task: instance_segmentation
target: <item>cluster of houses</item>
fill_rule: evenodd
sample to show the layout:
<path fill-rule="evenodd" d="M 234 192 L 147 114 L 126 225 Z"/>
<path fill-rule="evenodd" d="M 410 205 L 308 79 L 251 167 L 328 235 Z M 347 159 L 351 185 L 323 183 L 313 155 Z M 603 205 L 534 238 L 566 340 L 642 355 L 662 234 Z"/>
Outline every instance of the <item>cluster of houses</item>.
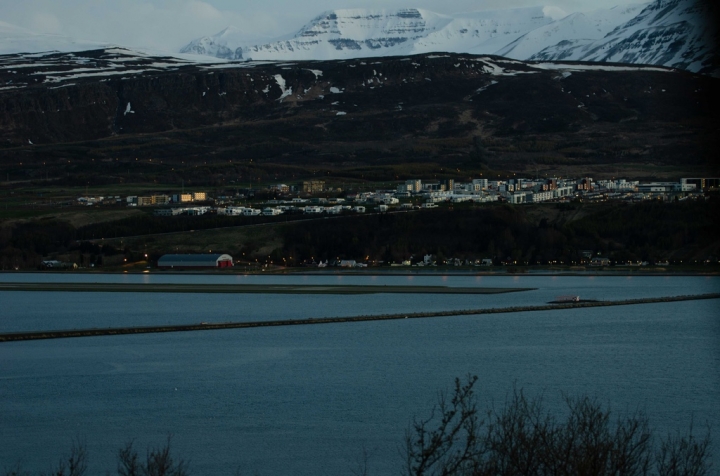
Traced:
<path fill-rule="evenodd" d="M 160 194 L 141 196 L 127 196 L 124 201 L 120 196 L 100 197 L 81 197 L 77 199 L 79 205 L 125 204 L 131 207 L 156 207 L 154 212 L 156 216 L 201 215 L 208 213 L 232 216 L 274 216 L 287 213 L 322 214 L 332 215 L 347 212 L 364 213 L 369 206 L 375 211 L 384 212 L 392 207 L 397 209 L 434 208 L 441 202 L 461 203 L 466 202 L 484 203 L 493 202 L 503 202 L 513 204 L 535 203 L 576 199 L 587 200 L 616 200 L 637 201 L 651 199 L 685 199 L 701 196 L 706 189 L 720 187 L 720 178 L 683 178 L 678 182 L 644 182 L 622 179 L 597 180 L 587 177 L 579 179 L 559 178 L 544 178 L 540 179 L 518 178 L 499 180 L 481 178 L 462 183 L 451 179 L 427 182 L 420 179 L 407 180 L 393 189 L 350 193 L 344 198 L 297 197 L 284 200 L 271 200 L 253 205 L 235 206 L 231 197 L 218 197 L 213 207 L 206 192 L 181 193 L 172 195 Z M 302 183 L 302 189 L 306 196 L 328 191 L 324 181 L 307 181 Z M 291 194 L 301 188 L 282 184 L 268 186 L 271 191 Z"/>
<path fill-rule="evenodd" d="M 353 206 L 345 203 L 345 199 L 341 198 L 315 198 L 309 199 L 296 197 L 289 200 L 270 200 L 265 203 L 266 207 L 262 208 L 256 208 L 245 206 L 229 206 L 216 208 L 217 214 L 231 216 L 274 216 L 286 213 L 321 214 L 337 215 L 343 212 L 349 212 L 364 213 L 366 210 L 364 206 Z"/>
<path fill-rule="evenodd" d="M 398 262 L 386 263 L 391 267 L 434 267 L 439 265 L 444 266 L 467 267 L 488 267 L 497 265 L 510 266 L 520 264 L 508 258 L 507 260 L 494 260 L 490 258 L 475 259 L 449 258 L 439 262 L 436 256 L 428 254 L 421 258 L 412 256 L 409 259 Z M 316 262 L 314 261 L 303 264 L 307 266 L 323 268 L 328 267 L 355 268 L 363 268 L 369 265 L 366 263 L 343 259 Z M 603 267 L 610 266 L 611 262 L 608 257 L 593 256 L 592 251 L 581 251 L 577 264 L 584 264 L 594 267 Z M 632 266 L 648 266 L 649 262 L 623 263 Z M 657 265 L 669 265 L 668 261 L 654 263 Z M 373 262 L 373 264 L 385 264 L 381 262 Z M 566 264 L 564 263 L 552 262 L 555 264 Z"/>
<path fill-rule="evenodd" d="M 118 205 L 122 203 L 123 199 L 119 196 L 83 196 L 76 199 L 78 205 L 90 206 L 101 205 Z"/>
<path fill-rule="evenodd" d="M 578 179 L 547 178 L 539 179 L 515 178 L 507 180 L 477 179 L 465 183 L 457 182 L 451 179 L 438 182 L 424 182 L 419 179 L 407 180 L 394 191 L 379 191 L 361 198 L 385 201 L 390 196 L 397 198 L 419 196 L 425 198 L 428 203 L 441 201 L 462 202 L 466 201 L 481 202 L 504 201 L 513 204 L 566 200 L 578 197 L 585 199 L 620 199 L 639 200 L 653 198 L 669 198 L 676 194 L 700 193 L 708 188 L 720 186 L 720 179 L 712 178 L 684 178 L 677 182 L 656 182 L 644 183 L 624 179 L 602 180 L 595 181 L 590 177 Z"/>
<path fill-rule="evenodd" d="M 506 201 L 514 204 L 545 201 L 572 197 L 577 190 L 577 181 L 568 179 L 522 179 L 496 180 L 480 178 L 465 183 L 449 179 L 437 182 L 424 182 L 419 179 L 408 180 L 403 184 L 399 185 L 394 193 L 394 197 L 408 197 L 419 196 L 425 199 L 427 203 L 436 203 L 442 201 L 448 201 L 458 203 L 469 201 L 478 202 L 485 202 Z"/>
<path fill-rule="evenodd" d="M 189 204 L 195 202 L 206 202 L 209 198 L 206 192 L 193 192 L 191 193 L 183 193 L 170 195 L 162 194 L 156 194 L 144 196 L 136 196 L 134 195 L 128 196 L 124 199 L 119 196 L 85 196 L 77 198 L 78 204 L 89 206 L 104 204 L 102 205 L 118 205 L 124 203 L 129 207 L 138 207 L 163 206 L 181 204 Z M 185 209 L 191 209 L 197 207 L 190 206 Z"/>

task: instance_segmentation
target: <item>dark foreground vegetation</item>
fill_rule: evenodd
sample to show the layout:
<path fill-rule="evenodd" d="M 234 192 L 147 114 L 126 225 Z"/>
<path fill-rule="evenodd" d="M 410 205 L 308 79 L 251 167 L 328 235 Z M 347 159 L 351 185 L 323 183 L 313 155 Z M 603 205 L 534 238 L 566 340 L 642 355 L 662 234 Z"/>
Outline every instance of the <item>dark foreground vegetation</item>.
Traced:
<path fill-rule="evenodd" d="M 687 434 L 659 435 L 651 429 L 648 418 L 643 412 L 617 416 L 590 397 L 565 397 L 566 409 L 561 415 L 550 412 L 545 406 L 541 397 L 528 398 L 522 390 L 515 390 L 502 408 L 479 409 L 474 392 L 477 376 L 468 376 L 467 380 L 456 379 L 452 393 L 441 393 L 438 402 L 427 419 L 414 419 L 406 432 L 403 473 L 409 476 L 519 476 L 523 475 L 584 476 L 633 476 L 647 475 L 670 476 L 700 476 L 711 474 L 709 429 L 705 437 L 698 438 L 693 433 L 692 422 Z M 172 455 L 169 438 L 163 446 L 148 449 L 143 459 L 130 441 L 117 452 L 117 474 L 121 476 L 184 476 L 192 474 L 187 460 Z M 67 455 L 44 476 L 86 476 L 89 457 L 86 446 L 76 439 Z M 17 466 L 4 470 L 4 476 L 31 476 L 30 472 Z M 352 474 L 370 475 L 366 458 Z"/>
<path fill-rule="evenodd" d="M 169 437 L 164 445 L 158 447 L 148 448 L 144 458 L 140 456 L 132 441 L 129 442 L 117 452 L 117 475 L 122 476 L 186 476 L 190 474 L 188 470 L 188 463 L 184 460 L 173 456 L 171 450 L 171 438 Z M 86 445 L 78 439 L 73 442 L 69 452 L 60 459 L 58 463 L 47 472 L 39 473 L 45 476 L 81 476 L 89 474 L 87 469 L 89 457 Z M 18 463 L 13 467 L 4 471 L 4 476 L 30 476 L 32 473 L 23 469 Z M 107 475 L 111 474 L 108 470 Z"/>
<path fill-rule="evenodd" d="M 639 411 L 633 414 L 615 416 L 594 399 L 587 397 L 566 397 L 567 411 L 562 415 L 553 414 L 545 408 L 541 397 L 528 398 L 521 390 L 515 390 L 501 410 L 490 409 L 483 411 L 478 408 L 473 389 L 478 377 L 468 377 L 466 382 L 456 379 L 453 394 L 442 394 L 428 419 L 415 419 L 406 436 L 406 474 L 414 476 L 428 475 L 513 475 L 678 475 L 704 475 L 710 472 L 710 434 L 699 440 L 692 434 L 692 424 L 688 433 L 663 437 L 653 432 L 646 415 Z"/>

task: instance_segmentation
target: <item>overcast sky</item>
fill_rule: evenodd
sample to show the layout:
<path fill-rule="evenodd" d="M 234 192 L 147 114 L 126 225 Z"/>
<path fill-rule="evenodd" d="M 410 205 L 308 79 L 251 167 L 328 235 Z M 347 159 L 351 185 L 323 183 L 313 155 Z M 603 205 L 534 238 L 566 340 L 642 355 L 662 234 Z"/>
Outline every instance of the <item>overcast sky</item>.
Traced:
<path fill-rule="evenodd" d="M 647 3 L 642 0 L 512 0 L 202 0 L 0 0 L 0 20 L 41 33 L 59 34 L 80 39 L 114 43 L 121 45 L 175 51 L 197 37 L 214 34 L 228 26 L 235 26 L 252 38 L 269 38 L 292 33 L 323 11 L 342 8 L 397 8 L 416 7 L 447 14 L 490 9 L 501 9 L 528 6 L 555 6 L 568 13 L 592 10 L 634 3 Z"/>

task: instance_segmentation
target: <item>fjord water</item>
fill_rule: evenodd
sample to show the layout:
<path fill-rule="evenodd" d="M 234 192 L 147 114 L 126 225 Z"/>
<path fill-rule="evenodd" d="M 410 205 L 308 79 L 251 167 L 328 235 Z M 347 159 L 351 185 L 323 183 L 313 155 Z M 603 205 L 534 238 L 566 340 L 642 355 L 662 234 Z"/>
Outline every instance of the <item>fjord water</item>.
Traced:
<path fill-rule="evenodd" d="M 710 300 L 617 307 L 357 323 L 0 343 L 0 469 L 21 460 L 28 469 L 47 470 L 69 447 L 73 436 L 85 439 L 89 448 L 91 475 L 115 469 L 115 451 L 133 437 L 142 455 L 147 444 L 161 444 L 170 432 L 176 452 L 191 460 L 192 474 L 234 474 L 236 469 L 248 474 L 350 474 L 367 449 L 371 474 L 398 474 L 402 461 L 398 452 L 411 417 L 427 415 L 440 390 L 450 387 L 453 378 L 475 373 L 480 403 L 499 406 L 515 385 L 531 395 L 543 393 L 548 406 L 562 412 L 562 393 L 594 396 L 620 414 L 643 409 L 660 432 L 686 430 L 691 418 L 701 433 L 706 422 L 712 426 L 715 466 L 720 464 L 720 301 Z M 0 292 L 0 331 L 280 319 L 542 304 L 560 294 L 577 294 L 584 298 L 617 299 L 720 292 L 720 277 L 518 276 L 269 276 L 10 274 L 0 276 L 0 281 L 73 280 L 77 282 L 241 282 L 245 284 L 399 284 L 539 288 L 534 291 L 495 295 L 325 295 Z"/>

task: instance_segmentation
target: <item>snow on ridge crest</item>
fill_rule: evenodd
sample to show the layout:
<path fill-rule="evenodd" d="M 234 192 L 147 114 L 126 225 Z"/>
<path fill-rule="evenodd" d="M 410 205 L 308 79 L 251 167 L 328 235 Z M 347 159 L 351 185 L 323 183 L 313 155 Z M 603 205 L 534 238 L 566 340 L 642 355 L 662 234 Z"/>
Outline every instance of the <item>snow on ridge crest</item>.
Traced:
<path fill-rule="evenodd" d="M 594 12 L 573 13 L 558 19 L 563 14 L 556 9 L 545 7 L 528 7 L 445 15 L 417 8 L 393 9 L 342 9 L 327 11 L 316 17 L 296 33 L 272 40 L 251 39 L 237 28 L 229 27 L 214 35 L 196 39 L 180 51 L 195 56 L 170 55 L 191 62 L 220 62 L 215 59 L 257 61 L 341 60 L 368 57 L 401 56 L 430 53 L 462 53 L 505 56 L 514 60 L 547 61 L 575 61 L 659 65 L 720 76 L 720 63 L 715 43 L 720 36 L 711 19 L 720 9 L 716 0 L 654 0 L 646 4 L 624 5 Z M 22 52 L 75 51 L 96 50 L 116 46 L 51 35 L 40 35 L 0 21 L 0 54 L 13 54 Z M 146 53 L 156 56 L 169 56 L 165 53 Z"/>
<path fill-rule="evenodd" d="M 426 19 L 422 12 L 416 9 L 389 10 L 385 9 L 344 9 L 328 11 L 317 17 L 298 32 L 294 38 L 312 38 L 317 36 L 326 35 L 335 39 L 344 38 L 351 40 L 360 41 L 395 36 L 404 36 L 417 37 L 422 35 L 426 28 Z"/>
<path fill-rule="evenodd" d="M 543 7 L 527 7 L 509 10 L 487 11 L 452 15 L 443 15 L 427 10 L 414 8 L 394 9 L 342 9 L 326 11 L 309 22 L 294 35 L 265 43 L 255 43 L 238 41 L 232 44 L 222 32 L 212 37 L 203 37 L 192 42 L 180 51 L 219 56 L 223 58 L 263 60 L 322 60 L 414 54 L 439 51 L 460 53 L 477 52 L 491 54 L 520 35 L 553 21 Z M 234 57 L 228 56 L 228 49 L 234 51 Z"/>
<path fill-rule="evenodd" d="M 333 60 L 369 57 L 396 56 L 440 52 L 501 55 L 517 60 L 556 61 L 567 60 L 661 65 L 713 74 L 719 70 L 715 48 L 717 33 L 709 28 L 707 19 L 718 13 L 714 0 L 654 0 L 647 3 L 624 5 L 602 10 L 568 14 L 555 7 L 528 7 L 447 15 L 416 8 L 396 9 L 341 9 L 327 11 L 316 17 L 295 34 L 276 41 L 260 42 L 232 42 L 224 37 L 205 37 L 194 41 L 182 50 L 234 59 L 279 61 L 288 60 Z"/>

